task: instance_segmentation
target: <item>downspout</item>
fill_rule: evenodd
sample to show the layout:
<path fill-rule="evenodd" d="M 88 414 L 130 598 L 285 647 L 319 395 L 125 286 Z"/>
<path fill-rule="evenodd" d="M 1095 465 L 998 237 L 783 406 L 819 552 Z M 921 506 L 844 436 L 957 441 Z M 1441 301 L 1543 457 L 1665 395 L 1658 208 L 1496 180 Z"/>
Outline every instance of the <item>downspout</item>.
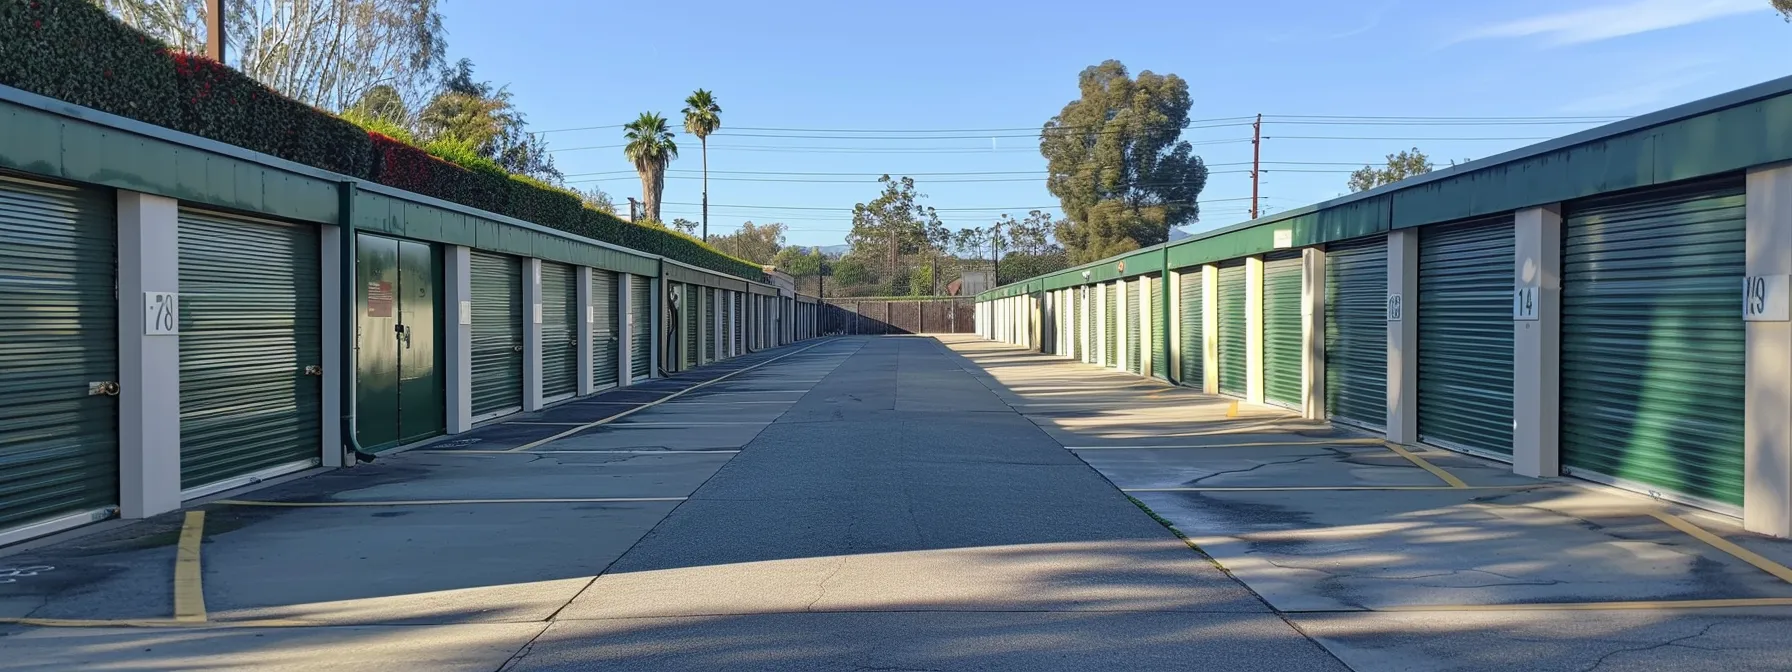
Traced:
<path fill-rule="evenodd" d="M 356 253 L 356 239 L 353 210 L 357 187 L 354 181 L 342 181 L 339 190 L 339 281 L 341 312 L 339 358 L 344 369 L 338 376 L 341 386 L 338 400 L 342 410 L 340 431 L 346 455 L 352 454 L 356 462 L 372 462 L 376 458 L 374 454 L 365 450 L 358 442 L 356 423 L 355 382 L 357 365 L 355 335 L 357 330 Z"/>

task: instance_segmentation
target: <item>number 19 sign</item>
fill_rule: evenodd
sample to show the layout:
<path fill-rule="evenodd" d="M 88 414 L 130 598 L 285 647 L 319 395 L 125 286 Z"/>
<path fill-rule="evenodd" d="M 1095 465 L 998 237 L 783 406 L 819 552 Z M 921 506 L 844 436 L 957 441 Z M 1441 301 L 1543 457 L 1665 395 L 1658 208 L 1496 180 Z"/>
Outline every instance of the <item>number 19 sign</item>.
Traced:
<path fill-rule="evenodd" d="M 1784 275 L 1746 276 L 1743 285 L 1743 317 L 1745 321 L 1788 321 L 1788 276 Z"/>

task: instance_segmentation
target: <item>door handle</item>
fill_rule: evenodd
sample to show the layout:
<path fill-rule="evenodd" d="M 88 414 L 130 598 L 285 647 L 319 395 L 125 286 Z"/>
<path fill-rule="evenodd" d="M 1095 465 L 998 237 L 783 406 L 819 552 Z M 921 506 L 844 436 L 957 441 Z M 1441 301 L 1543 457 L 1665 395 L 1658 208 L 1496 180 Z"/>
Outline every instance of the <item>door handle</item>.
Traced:
<path fill-rule="evenodd" d="M 524 351 L 524 345 L 513 345 L 513 351 L 519 353 Z"/>

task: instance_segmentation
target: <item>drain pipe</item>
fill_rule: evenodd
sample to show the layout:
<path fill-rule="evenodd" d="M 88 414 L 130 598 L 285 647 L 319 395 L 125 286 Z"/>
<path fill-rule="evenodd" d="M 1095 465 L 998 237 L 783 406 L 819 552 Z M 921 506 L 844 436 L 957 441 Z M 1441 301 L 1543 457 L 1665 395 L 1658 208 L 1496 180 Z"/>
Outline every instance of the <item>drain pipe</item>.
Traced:
<path fill-rule="evenodd" d="M 355 462 L 372 462 L 376 458 L 374 454 L 365 450 L 359 443 L 356 429 L 355 376 L 357 362 L 355 337 L 357 320 L 356 263 L 356 237 L 353 213 L 353 204 L 357 191 L 357 184 L 353 181 L 342 181 L 339 190 L 339 273 L 341 321 L 339 328 L 339 360 L 343 368 L 338 377 L 340 382 L 339 403 L 341 407 L 341 424 L 340 428 L 345 458 L 352 454 Z"/>

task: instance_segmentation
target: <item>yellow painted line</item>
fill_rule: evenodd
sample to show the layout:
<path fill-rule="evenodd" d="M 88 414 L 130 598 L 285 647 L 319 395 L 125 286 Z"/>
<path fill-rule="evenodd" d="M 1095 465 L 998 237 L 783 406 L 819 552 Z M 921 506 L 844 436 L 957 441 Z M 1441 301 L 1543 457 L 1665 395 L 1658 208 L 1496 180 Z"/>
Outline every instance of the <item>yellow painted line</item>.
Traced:
<path fill-rule="evenodd" d="M 656 400 L 580 426 L 558 433 L 554 435 L 513 448 L 508 452 L 522 452 L 561 439 L 633 414 L 642 410 L 653 407 L 690 392 L 727 379 L 735 375 L 756 369 L 825 344 L 830 341 L 823 341 L 735 371 L 681 390 Z"/>
<path fill-rule="evenodd" d="M 649 502 L 676 502 L 685 501 L 687 497 L 640 497 L 636 498 L 536 498 L 411 500 L 315 502 L 294 502 L 239 500 L 218 500 L 209 503 L 220 505 L 296 508 L 421 506 L 487 504 L 626 503 Z"/>
<path fill-rule="evenodd" d="M 715 455 L 737 454 L 741 450 L 728 450 L 543 450 L 529 451 L 529 455 L 566 455 L 589 454 L 596 455 L 615 454 L 638 455 L 659 455 L 663 454 L 680 455 Z M 507 450 L 446 450 L 417 450 L 407 451 L 406 454 L 456 455 L 512 455 L 515 451 Z"/>
<path fill-rule="evenodd" d="M 1158 445 L 1136 446 L 1095 446 L 1077 447 L 1065 446 L 1067 450 L 1079 451 L 1102 450 L 1133 450 L 1178 449 L 1227 448 L 1329 445 L 1379 445 L 1384 442 L 1380 439 L 1351 439 L 1327 440 L 1253 442 L 1209 444 L 1201 445 Z"/>
<path fill-rule="evenodd" d="M 1538 484 L 1485 486 L 1409 486 L 1397 485 L 1375 486 L 1273 486 L 1251 487 L 1183 487 L 1161 488 L 1123 488 L 1121 492 L 1247 492 L 1262 491 L 1266 492 L 1285 491 L 1439 491 L 1462 490 L 1513 490 L 1546 487 L 1550 484 Z"/>
<path fill-rule="evenodd" d="M 1436 476 L 1454 488 L 1467 488 L 1467 484 L 1457 477 L 1431 463 L 1394 442 L 1385 442 L 1386 447 L 1405 458 L 1420 468 L 1425 470 Z"/>
<path fill-rule="evenodd" d="M 201 545 L 203 537 L 204 511 L 187 511 L 185 515 L 177 546 L 177 555 L 174 580 L 174 620 L 184 623 L 204 623 L 207 618 L 202 586 L 201 557 Z"/>
<path fill-rule="evenodd" d="M 1673 527 L 1701 541 L 1754 566 L 1787 582 L 1792 584 L 1792 570 L 1781 564 L 1750 551 L 1697 526 L 1681 517 L 1669 513 L 1659 512 L 1650 512 L 1652 516 Z"/>
<path fill-rule="evenodd" d="M 1234 418 L 1238 417 L 1238 413 L 1239 405 L 1237 401 L 1231 401 L 1228 407 L 1226 418 Z"/>
<path fill-rule="evenodd" d="M 1473 612 L 1639 610 L 1740 608 L 1757 607 L 1792 607 L 1792 598 L 1731 598 L 1725 599 L 1665 600 L 1569 603 L 1533 603 L 1494 605 L 1439 605 L 1382 607 L 1369 610 L 1379 612 L 1441 612 L 1456 611 Z"/>

